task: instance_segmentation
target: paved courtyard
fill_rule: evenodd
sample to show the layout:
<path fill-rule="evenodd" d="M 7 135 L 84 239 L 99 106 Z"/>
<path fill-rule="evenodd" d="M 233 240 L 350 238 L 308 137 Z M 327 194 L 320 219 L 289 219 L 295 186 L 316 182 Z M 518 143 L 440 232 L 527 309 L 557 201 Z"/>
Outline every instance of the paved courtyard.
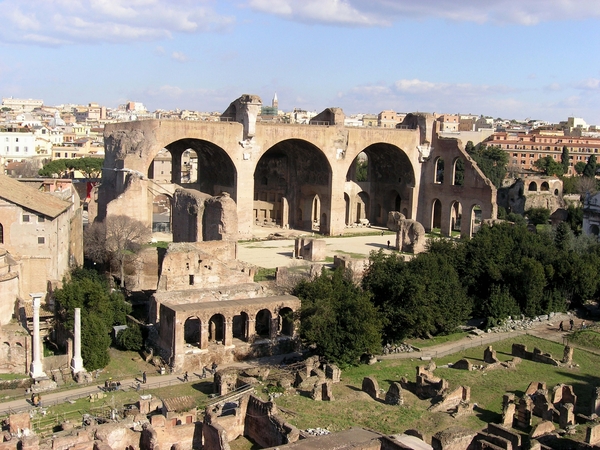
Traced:
<path fill-rule="evenodd" d="M 267 268 L 275 268 L 281 266 L 306 265 L 310 262 L 293 259 L 294 236 L 312 237 L 310 232 L 286 232 L 285 237 L 269 240 L 243 241 L 238 244 L 238 259 L 257 266 Z M 391 248 L 395 243 L 395 233 L 385 232 L 381 236 L 381 230 L 373 228 L 365 228 L 361 229 L 350 229 L 348 233 L 367 234 L 349 237 L 322 237 L 315 234 L 313 237 L 326 240 L 326 256 L 331 258 L 335 255 L 347 255 L 358 258 L 369 256 L 370 252 L 381 249 L 388 254 L 392 250 L 388 248 L 388 240 Z M 283 234 L 280 230 L 267 228 L 263 229 L 257 228 L 254 235 L 259 237 L 278 232 Z"/>

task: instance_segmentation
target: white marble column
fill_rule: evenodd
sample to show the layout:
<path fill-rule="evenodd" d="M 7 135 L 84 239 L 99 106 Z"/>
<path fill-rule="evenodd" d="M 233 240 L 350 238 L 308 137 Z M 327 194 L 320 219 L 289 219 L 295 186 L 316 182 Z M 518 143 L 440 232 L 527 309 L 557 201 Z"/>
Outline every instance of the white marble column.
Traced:
<path fill-rule="evenodd" d="M 84 371 L 82 358 L 81 355 L 81 308 L 75 308 L 74 313 L 74 341 L 73 356 L 72 360 L 71 367 L 73 374 L 76 374 L 82 371 Z"/>
<path fill-rule="evenodd" d="M 33 335 L 32 356 L 33 360 L 31 364 L 31 369 L 30 376 L 35 379 L 47 377 L 43 370 L 43 365 L 42 365 L 40 348 L 41 346 L 40 335 L 39 314 L 41 299 L 43 293 L 36 293 L 34 294 L 30 294 L 33 299 Z"/>

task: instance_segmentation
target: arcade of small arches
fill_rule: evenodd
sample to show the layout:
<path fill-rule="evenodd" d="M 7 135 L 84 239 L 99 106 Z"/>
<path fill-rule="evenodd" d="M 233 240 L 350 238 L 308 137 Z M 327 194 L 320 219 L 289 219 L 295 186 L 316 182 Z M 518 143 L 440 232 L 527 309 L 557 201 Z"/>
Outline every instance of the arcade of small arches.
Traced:
<path fill-rule="evenodd" d="M 290 295 L 271 296 L 273 297 L 177 304 L 161 303 L 160 308 L 159 333 L 161 337 L 160 344 L 163 354 L 173 367 L 182 368 L 186 363 L 186 355 L 212 355 L 230 349 L 234 353 L 254 345 L 270 344 L 283 340 L 290 340 L 296 336 L 295 316 L 300 309 L 301 303 L 298 298 Z"/>
<path fill-rule="evenodd" d="M 294 337 L 294 311 L 288 307 L 283 307 L 276 312 L 263 308 L 254 314 L 246 311 L 241 311 L 233 316 L 216 313 L 204 320 L 196 315 L 191 315 L 184 321 L 184 340 L 187 345 L 205 350 L 212 344 L 222 344 L 226 346 L 232 345 L 235 339 L 245 342 L 252 343 L 260 339 L 274 339 L 281 336 Z"/>
<path fill-rule="evenodd" d="M 431 218 L 430 229 L 433 230 L 449 229 L 451 233 L 460 233 L 461 236 L 471 236 L 477 232 L 481 226 L 482 222 L 482 209 L 480 205 L 476 204 L 472 204 L 466 210 L 467 215 L 464 217 L 462 203 L 456 200 L 449 202 L 449 207 L 444 208 L 441 200 L 436 198 L 433 202 L 431 208 Z M 444 221 L 447 221 L 447 227 L 444 227 Z"/>

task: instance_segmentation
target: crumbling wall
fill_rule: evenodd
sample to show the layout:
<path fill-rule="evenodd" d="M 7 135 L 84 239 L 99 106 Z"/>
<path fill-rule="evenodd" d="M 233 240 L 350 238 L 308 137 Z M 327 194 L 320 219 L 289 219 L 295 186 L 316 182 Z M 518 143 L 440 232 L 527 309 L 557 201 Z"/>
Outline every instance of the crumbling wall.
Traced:
<path fill-rule="evenodd" d="M 203 225 L 204 203 L 209 197 L 207 194 L 192 190 L 177 189 L 173 196 L 171 218 L 172 216 L 172 228 L 173 242 L 196 242 L 202 240 L 203 231 L 202 227 Z"/>
<path fill-rule="evenodd" d="M 238 236 L 238 228 L 237 205 L 228 192 L 223 192 L 221 195 L 210 198 L 205 201 L 205 207 L 203 221 L 203 228 L 202 233 L 204 241 L 221 240 L 237 240 Z"/>
<path fill-rule="evenodd" d="M 277 407 L 271 402 L 263 402 L 256 397 L 251 395 L 248 402 L 247 412 L 245 420 L 245 428 L 244 435 L 248 437 L 262 447 L 272 447 L 289 443 L 294 442 L 299 439 L 299 432 L 297 428 L 289 424 L 279 417 Z"/>
<path fill-rule="evenodd" d="M 477 432 L 460 427 L 452 427 L 439 432 L 432 436 L 432 442 L 431 444 L 434 450 L 470 450 L 474 448 L 474 439 L 477 435 Z"/>

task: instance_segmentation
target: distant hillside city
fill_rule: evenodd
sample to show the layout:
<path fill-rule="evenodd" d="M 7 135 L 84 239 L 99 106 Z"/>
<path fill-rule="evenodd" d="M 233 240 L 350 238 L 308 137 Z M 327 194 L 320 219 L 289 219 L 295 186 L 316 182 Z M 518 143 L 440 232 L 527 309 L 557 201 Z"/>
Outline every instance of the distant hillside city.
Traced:
<path fill-rule="evenodd" d="M 40 168 L 51 160 L 70 159 L 85 157 L 104 158 L 103 128 L 105 124 L 153 119 L 193 121 L 222 121 L 221 112 L 205 112 L 186 110 L 164 110 L 148 111 L 143 103 L 131 101 L 113 109 L 92 102 L 86 105 L 65 104 L 53 106 L 45 105 L 42 99 L 21 99 L 9 97 L 3 98 L 0 113 L 0 162 L 4 167 L 4 173 L 10 176 L 35 176 Z M 591 154 L 597 154 L 600 147 L 600 129 L 595 125 L 588 125 L 583 118 L 571 117 L 556 124 L 541 120 L 527 119 L 522 121 L 470 114 L 433 114 L 436 120 L 438 133 L 442 136 L 459 138 L 464 144 L 470 141 L 476 144 L 483 143 L 500 147 L 509 154 L 509 165 L 514 172 L 535 170 L 534 164 L 536 160 L 549 156 L 559 161 L 563 147 L 568 146 L 571 161 L 567 175 L 575 175 L 575 165 L 579 162 L 586 162 Z M 318 112 L 296 109 L 287 112 L 280 110 L 276 93 L 270 105 L 262 105 L 258 121 L 288 124 L 308 125 Z M 368 127 L 397 128 L 407 114 L 385 109 L 377 114 L 364 113 L 345 116 L 344 125 L 350 127 Z"/>

